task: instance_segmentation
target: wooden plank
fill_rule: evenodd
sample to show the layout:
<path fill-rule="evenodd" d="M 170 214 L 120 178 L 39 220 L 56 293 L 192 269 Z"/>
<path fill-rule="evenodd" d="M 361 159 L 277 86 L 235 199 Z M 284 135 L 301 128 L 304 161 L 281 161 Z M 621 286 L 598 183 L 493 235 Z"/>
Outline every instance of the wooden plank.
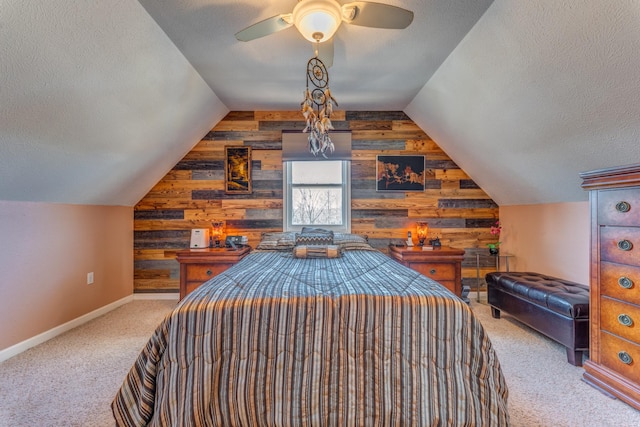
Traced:
<path fill-rule="evenodd" d="M 209 158 L 204 159 L 198 159 L 194 160 L 188 159 L 184 159 L 178 162 L 174 167 L 175 170 L 204 170 L 219 169 L 223 168 L 223 160 L 216 160 Z"/>
<path fill-rule="evenodd" d="M 175 191 L 179 192 L 199 190 L 224 190 L 224 180 L 173 180 L 171 181 L 162 181 L 156 185 L 152 190 L 156 192 L 169 191 Z"/>
<path fill-rule="evenodd" d="M 278 131 L 287 130 L 293 130 L 302 131 L 306 126 L 304 119 L 301 114 L 297 120 L 285 121 L 263 121 L 259 122 L 259 131 L 269 131 L 280 130 Z"/>
<path fill-rule="evenodd" d="M 186 155 L 190 155 L 195 152 L 204 151 L 215 152 L 220 153 L 221 159 L 224 155 L 224 146 L 244 146 L 245 144 L 243 140 L 226 140 L 222 141 L 216 140 L 208 140 L 204 139 L 198 142 L 198 144 Z"/>
<path fill-rule="evenodd" d="M 191 170 L 171 170 L 163 177 L 161 181 L 176 180 L 184 180 L 191 179 Z"/>
<path fill-rule="evenodd" d="M 372 121 L 389 120 L 411 120 L 404 112 L 400 111 L 347 111 L 345 118 L 345 120 L 350 121 L 368 120 Z"/>
<path fill-rule="evenodd" d="M 370 140 L 393 139 L 429 139 L 429 136 L 423 131 L 419 129 L 415 130 L 392 131 L 378 130 L 354 130 L 352 133 L 352 140 Z"/>
<path fill-rule="evenodd" d="M 253 131 L 249 132 L 237 131 L 210 131 L 201 139 L 206 140 L 229 141 L 256 141 L 277 140 L 281 140 L 281 131 L 277 130 L 273 130 L 271 131 Z"/>
<path fill-rule="evenodd" d="M 360 209 L 352 209 L 352 218 L 366 218 L 371 217 L 375 218 L 386 217 L 401 217 L 406 219 L 408 215 L 407 209 Z"/>
<path fill-rule="evenodd" d="M 172 230 L 185 230 L 189 231 L 195 228 L 211 228 L 211 222 L 205 218 L 199 218 L 197 219 L 169 220 L 144 220 L 134 221 L 134 231 L 149 231 Z M 185 237 L 190 238 L 190 234 Z"/>
<path fill-rule="evenodd" d="M 351 120 L 349 123 L 349 129 L 354 130 L 392 130 L 392 120 L 380 120 L 376 121 L 370 120 Z"/>
<path fill-rule="evenodd" d="M 138 249 L 134 251 L 134 260 L 161 260 L 166 258 L 165 253 L 167 252 L 163 249 Z"/>
<path fill-rule="evenodd" d="M 258 120 L 256 116 L 254 111 L 230 111 L 222 120 L 222 121 L 233 120 L 231 121 L 246 120 L 251 121 Z"/>
<path fill-rule="evenodd" d="M 354 157 L 354 152 L 358 150 L 359 158 L 363 158 L 362 151 L 372 151 L 371 155 L 369 156 L 375 160 L 375 155 L 381 154 L 381 150 L 388 150 L 400 152 L 404 152 L 406 149 L 406 141 L 402 139 L 394 140 L 390 139 L 388 140 L 352 140 L 352 157 Z"/>
<path fill-rule="evenodd" d="M 246 209 L 222 209 L 218 210 L 204 209 L 198 210 L 185 210 L 185 220 L 197 222 L 205 222 L 209 223 L 208 227 L 211 227 L 211 221 L 231 219 L 245 216 Z"/>
<path fill-rule="evenodd" d="M 172 290 L 179 291 L 179 279 L 166 279 L 162 278 L 160 279 L 134 279 L 134 290 L 137 292 L 147 292 L 151 291 L 155 292 Z"/>
<path fill-rule="evenodd" d="M 162 219 L 166 220 L 169 219 L 184 219 L 184 209 L 173 209 L 169 210 L 155 209 L 149 210 L 134 210 L 134 220 L 139 220 Z"/>
<path fill-rule="evenodd" d="M 135 210 L 142 209 L 165 209 L 176 208 L 185 209 L 214 208 L 219 207 L 222 201 L 218 200 L 205 199 L 201 200 L 196 200 L 176 198 L 166 198 L 158 197 L 156 198 L 145 198 L 136 205 Z"/>
<path fill-rule="evenodd" d="M 454 181 L 458 180 L 469 179 L 468 175 L 461 169 L 448 169 L 446 170 L 436 170 L 435 175 L 436 179 Z"/>
<path fill-rule="evenodd" d="M 494 221 L 498 216 L 498 208 L 482 208 L 478 209 L 474 208 L 450 209 L 430 208 L 432 209 L 420 207 L 416 209 L 409 209 L 408 212 L 409 217 L 413 218 L 426 217 L 452 217 L 475 218 L 488 218 Z"/>
<path fill-rule="evenodd" d="M 170 279 L 170 270 L 156 270 L 152 269 L 144 270 L 139 269 L 134 271 L 134 280 L 137 279 Z"/>
<path fill-rule="evenodd" d="M 463 189 L 481 189 L 479 185 L 472 180 L 470 179 L 461 179 L 460 182 L 460 188 Z"/>
<path fill-rule="evenodd" d="M 259 127 L 259 122 L 256 120 L 251 121 L 247 120 L 223 120 L 216 125 L 212 130 L 216 132 L 221 131 L 257 131 Z"/>
<path fill-rule="evenodd" d="M 414 122 L 408 118 L 404 120 L 392 120 L 392 130 L 397 131 L 411 131 L 415 132 L 416 131 L 423 132 L 423 130 Z M 430 140 L 430 137 L 426 138 Z"/>
<path fill-rule="evenodd" d="M 193 171 L 192 178 L 194 180 L 216 180 L 224 182 L 224 170 L 199 170 L 197 171 Z"/>
<path fill-rule="evenodd" d="M 492 200 L 488 198 L 484 199 L 474 198 L 467 198 L 469 199 L 461 198 L 452 199 L 446 198 L 448 199 L 438 199 L 438 207 L 442 209 L 451 208 L 497 208 L 497 204 Z"/>
<path fill-rule="evenodd" d="M 246 214 L 245 212 L 244 218 L 249 219 L 277 219 L 281 221 L 283 220 L 283 216 L 282 207 L 275 209 L 246 209 Z"/>
<path fill-rule="evenodd" d="M 222 201 L 221 207 L 225 210 L 232 209 L 282 209 L 283 203 L 282 199 L 279 200 L 275 199 L 226 199 Z"/>

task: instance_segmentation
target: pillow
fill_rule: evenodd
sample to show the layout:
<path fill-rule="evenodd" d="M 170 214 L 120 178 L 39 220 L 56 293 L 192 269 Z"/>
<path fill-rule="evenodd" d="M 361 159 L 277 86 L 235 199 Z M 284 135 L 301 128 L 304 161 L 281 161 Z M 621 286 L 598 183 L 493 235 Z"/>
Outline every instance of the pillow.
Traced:
<path fill-rule="evenodd" d="M 314 245 L 310 246 L 304 245 L 296 245 L 293 250 L 293 254 L 294 258 L 337 258 L 341 256 L 341 251 L 337 245 Z"/>
<path fill-rule="evenodd" d="M 338 245 L 342 251 L 347 250 L 374 250 L 368 242 L 368 236 L 361 236 L 356 234 L 344 233 L 334 233 L 334 244 Z"/>
<path fill-rule="evenodd" d="M 304 245 L 333 245 L 333 234 L 319 233 L 298 233 L 295 237 L 295 246 Z"/>
<path fill-rule="evenodd" d="M 327 234 L 334 235 L 334 233 L 332 230 L 328 230 L 320 228 L 308 227 L 303 227 L 301 231 L 304 234 L 308 233 L 323 234 Z"/>
<path fill-rule="evenodd" d="M 267 250 L 274 250 L 287 251 L 292 249 L 295 245 L 295 232 L 266 232 L 262 234 L 260 243 L 256 247 L 256 249 Z"/>

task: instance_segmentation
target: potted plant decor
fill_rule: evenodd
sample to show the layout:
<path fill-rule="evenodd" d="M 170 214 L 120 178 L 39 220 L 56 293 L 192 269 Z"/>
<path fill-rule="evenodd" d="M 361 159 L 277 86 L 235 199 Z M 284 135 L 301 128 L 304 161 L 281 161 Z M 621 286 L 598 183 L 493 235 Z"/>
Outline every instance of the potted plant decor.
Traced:
<path fill-rule="evenodd" d="M 499 220 L 497 220 L 494 225 L 490 227 L 490 233 L 495 236 L 498 241 L 499 239 L 499 235 L 500 237 L 502 227 Z M 488 243 L 487 245 L 489 249 L 490 254 L 493 255 L 497 255 L 499 252 L 499 245 L 501 244 L 500 240 L 495 243 Z"/>

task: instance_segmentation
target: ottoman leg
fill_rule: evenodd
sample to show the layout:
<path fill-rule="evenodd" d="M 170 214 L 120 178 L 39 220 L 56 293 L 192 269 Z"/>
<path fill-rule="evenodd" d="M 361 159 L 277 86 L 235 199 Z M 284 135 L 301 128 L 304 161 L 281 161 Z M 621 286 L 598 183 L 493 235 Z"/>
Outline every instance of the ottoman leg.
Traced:
<path fill-rule="evenodd" d="M 500 310 L 492 306 L 491 309 L 491 313 L 493 318 L 499 319 L 500 317 Z"/>
<path fill-rule="evenodd" d="M 567 356 L 567 362 L 575 366 L 582 366 L 583 352 L 583 351 L 574 350 L 570 348 L 566 348 Z"/>

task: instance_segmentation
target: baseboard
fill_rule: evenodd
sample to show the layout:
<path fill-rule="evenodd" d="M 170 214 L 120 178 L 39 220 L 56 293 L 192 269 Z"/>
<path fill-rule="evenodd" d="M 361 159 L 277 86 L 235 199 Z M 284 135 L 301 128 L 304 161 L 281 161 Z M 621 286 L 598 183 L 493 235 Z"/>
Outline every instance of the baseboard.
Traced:
<path fill-rule="evenodd" d="M 133 293 L 133 300 L 172 300 L 179 301 L 179 293 L 175 292 L 171 293 L 165 293 Z"/>
<path fill-rule="evenodd" d="M 121 299 L 93 311 L 63 324 L 53 328 L 40 334 L 0 351 L 0 362 L 4 361 L 35 346 L 45 342 L 61 334 L 103 315 L 121 306 L 134 300 L 134 295 L 130 295 Z"/>

